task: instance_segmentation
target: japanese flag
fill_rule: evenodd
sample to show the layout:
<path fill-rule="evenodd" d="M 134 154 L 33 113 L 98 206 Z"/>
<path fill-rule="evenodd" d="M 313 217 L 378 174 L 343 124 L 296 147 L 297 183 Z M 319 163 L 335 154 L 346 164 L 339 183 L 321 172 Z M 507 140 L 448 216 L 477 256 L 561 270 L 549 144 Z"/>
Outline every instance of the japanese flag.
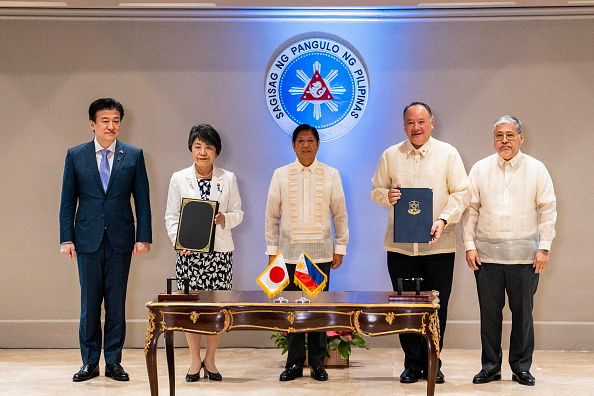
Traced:
<path fill-rule="evenodd" d="M 267 294 L 269 298 L 270 298 L 281 292 L 289 283 L 289 278 L 288 273 L 282 253 L 279 252 L 273 261 L 257 279 L 257 282 Z"/>

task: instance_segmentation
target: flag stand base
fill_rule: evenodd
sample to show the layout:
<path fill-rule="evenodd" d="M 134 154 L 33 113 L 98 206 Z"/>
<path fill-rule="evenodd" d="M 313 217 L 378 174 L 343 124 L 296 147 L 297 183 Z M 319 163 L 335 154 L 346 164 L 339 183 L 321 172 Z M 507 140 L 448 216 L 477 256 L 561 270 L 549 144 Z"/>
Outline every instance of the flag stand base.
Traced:
<path fill-rule="evenodd" d="M 309 303 L 312 301 L 306 298 L 307 297 L 302 296 L 301 298 L 296 300 L 295 302 L 298 303 Z"/>
<path fill-rule="evenodd" d="M 276 299 L 272 301 L 275 303 L 288 303 L 288 299 L 286 299 L 281 296 L 280 296 Z"/>

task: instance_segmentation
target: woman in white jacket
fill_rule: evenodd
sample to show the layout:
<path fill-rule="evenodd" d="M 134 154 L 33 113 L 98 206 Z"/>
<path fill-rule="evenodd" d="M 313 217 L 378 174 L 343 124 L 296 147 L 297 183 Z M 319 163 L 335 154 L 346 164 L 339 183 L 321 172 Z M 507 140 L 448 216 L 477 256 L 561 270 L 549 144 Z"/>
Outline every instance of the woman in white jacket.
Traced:
<path fill-rule="evenodd" d="M 213 162 L 221 150 L 220 136 L 212 126 L 207 124 L 193 126 L 190 132 L 188 143 L 194 162 L 192 166 L 174 173 L 170 181 L 165 218 L 167 231 L 171 241 L 175 245 L 182 198 L 190 198 L 219 201 L 219 211 L 215 218 L 216 227 L 214 249 L 212 253 L 189 252 L 184 250 L 176 253 L 176 276 L 190 278 L 190 290 L 230 290 L 232 285 L 232 253 L 234 246 L 230 230 L 242 222 L 243 214 L 236 178 L 233 173 L 214 166 Z M 202 362 L 200 354 L 200 334 L 186 333 L 191 355 L 190 367 L 185 380 L 189 382 L 199 381 L 201 368 L 205 369 L 204 378 L 220 381 L 222 377 L 215 365 L 215 353 L 221 335 L 207 336 L 206 354 Z"/>

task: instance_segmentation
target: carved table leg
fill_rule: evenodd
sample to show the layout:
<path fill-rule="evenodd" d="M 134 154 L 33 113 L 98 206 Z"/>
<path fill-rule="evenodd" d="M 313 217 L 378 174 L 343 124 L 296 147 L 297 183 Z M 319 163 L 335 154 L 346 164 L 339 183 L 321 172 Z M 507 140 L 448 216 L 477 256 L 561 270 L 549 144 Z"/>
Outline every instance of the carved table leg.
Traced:
<path fill-rule="evenodd" d="M 438 361 L 437 352 L 434 344 L 432 338 L 432 334 L 428 334 L 425 338 L 427 342 L 428 350 L 428 362 L 427 385 L 427 396 L 433 396 L 435 390 Z"/>
<path fill-rule="evenodd" d="M 167 360 L 169 378 L 170 392 L 170 396 L 175 396 L 175 378 L 174 355 L 174 331 L 169 330 L 164 332 L 165 345 Z"/>
<path fill-rule="evenodd" d="M 145 343 L 145 351 L 147 370 L 151 394 L 151 396 L 158 396 L 158 387 L 157 364 L 157 342 L 161 332 L 155 328 L 155 314 L 149 309 L 149 323 L 148 325 Z"/>
<path fill-rule="evenodd" d="M 439 320 L 437 314 L 437 310 L 429 317 L 429 332 L 424 334 L 428 348 L 428 353 L 427 394 L 429 396 L 433 396 L 435 391 L 436 379 L 438 368 L 440 351 L 439 350 Z"/>

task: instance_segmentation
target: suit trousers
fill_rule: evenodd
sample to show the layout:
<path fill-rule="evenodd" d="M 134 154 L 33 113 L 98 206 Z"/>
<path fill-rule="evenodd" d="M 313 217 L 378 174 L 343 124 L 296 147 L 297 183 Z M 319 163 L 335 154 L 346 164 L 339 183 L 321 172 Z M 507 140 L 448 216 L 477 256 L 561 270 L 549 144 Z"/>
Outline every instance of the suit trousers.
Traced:
<path fill-rule="evenodd" d="M 509 265 L 505 264 L 483 263 L 475 273 L 480 309 L 482 354 L 481 358 L 482 368 L 490 373 L 500 371 L 502 363 L 502 352 L 501 345 L 503 316 L 502 311 L 505 305 L 505 294 L 507 293 L 509 307 L 512 314 L 512 326 L 510 338 L 509 363 L 513 372 L 530 371 L 534 349 L 533 298 L 538 286 L 539 277 L 532 265 L 528 264 Z"/>
<path fill-rule="evenodd" d="M 307 336 L 308 350 L 308 362 L 310 366 L 324 366 L 327 341 L 326 332 L 308 332 Z M 288 368 L 294 365 L 303 366 L 305 362 L 306 353 L 305 344 L 305 333 L 291 333 L 287 334 L 288 354 L 285 368 Z M 287 269 L 290 279 L 290 284 L 283 290 L 292 291 L 298 291 L 302 290 L 294 283 L 295 264 L 286 264 Z M 331 263 L 326 263 L 316 264 L 328 277 L 324 292 L 329 289 Z"/>
<path fill-rule="evenodd" d="M 105 232 L 99 249 L 92 253 L 77 253 L 77 257 L 81 290 L 81 312 L 79 330 L 79 340 L 83 364 L 95 364 L 99 362 L 102 344 L 101 311 L 102 303 L 105 304 L 104 345 L 104 356 L 106 364 L 121 363 L 121 354 L 124 344 L 126 329 L 125 310 L 126 292 L 132 252 L 120 252 L 114 251 Z"/>
<path fill-rule="evenodd" d="M 448 305 L 453 279 L 455 253 L 447 253 L 419 256 L 410 256 L 388 251 L 388 268 L 394 291 L 397 291 L 397 278 L 423 278 L 421 285 L 421 290 L 428 291 L 435 290 L 439 292 L 440 306 L 438 313 L 440 333 L 440 351 L 443 347 L 443 337 L 446 329 Z M 428 366 L 428 350 L 425 338 L 419 334 L 409 333 L 403 333 L 398 336 L 405 355 L 404 368 L 426 371 Z M 403 286 L 405 291 L 415 291 L 415 282 L 404 282 Z"/>

